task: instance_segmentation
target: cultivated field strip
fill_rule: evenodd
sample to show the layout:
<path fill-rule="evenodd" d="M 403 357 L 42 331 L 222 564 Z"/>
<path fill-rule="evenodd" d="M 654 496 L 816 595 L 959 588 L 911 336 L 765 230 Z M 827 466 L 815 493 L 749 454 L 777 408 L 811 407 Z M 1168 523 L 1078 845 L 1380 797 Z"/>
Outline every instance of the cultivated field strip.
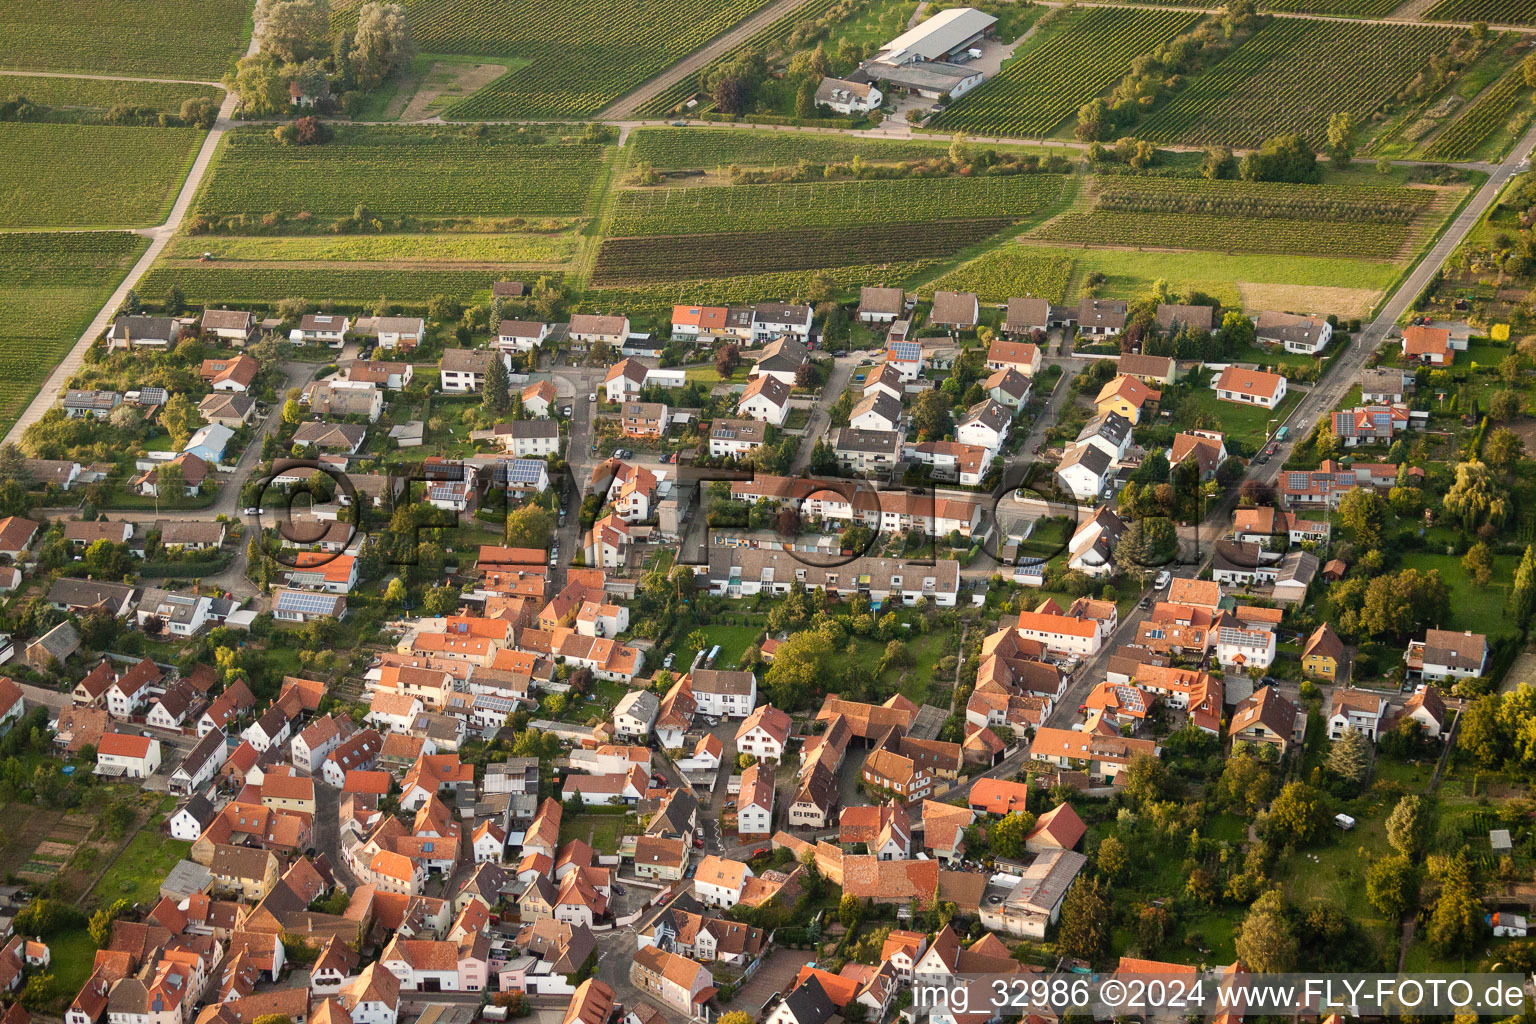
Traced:
<path fill-rule="evenodd" d="M 196 0 L 195 6 L 183 0 L 0 0 L 0 68 L 218 81 L 242 52 L 246 21 L 251 11 L 251 0 Z"/>
<path fill-rule="evenodd" d="M 1041 297 L 1056 302 L 1064 301 L 1073 268 L 1073 259 L 1059 254 L 1039 252 L 1027 245 L 1009 244 L 992 250 L 950 271 L 929 284 L 931 290 L 975 291 L 983 302 L 1003 302 L 1012 297 L 1023 296 Z"/>
<path fill-rule="evenodd" d="M 779 231 L 755 231 L 700 235 L 611 238 L 601 243 L 591 281 L 598 287 L 716 275 L 723 276 L 824 268 L 882 260 L 943 258 L 988 239 L 1013 223 L 1010 218 L 982 218 L 909 224 L 902 223 Z"/>
<path fill-rule="evenodd" d="M 1046 137 L 1089 100 L 1104 93 L 1128 72 L 1131 61 L 1190 27 L 1200 16 L 1180 11 L 1104 8 L 1065 9 L 994 77 L 930 121 L 931 127 L 991 136 Z"/>
<path fill-rule="evenodd" d="M 659 127 L 634 130 L 628 138 L 633 160 L 660 170 L 693 169 L 710 170 L 735 164 L 748 167 L 794 166 L 804 159 L 815 165 L 850 160 L 857 155 L 867 161 L 892 162 L 919 160 L 945 155 L 950 140 L 944 139 L 883 140 L 802 132 L 780 132 L 750 129 L 738 130 Z"/>
<path fill-rule="evenodd" d="M 802 22 L 815 20 L 836 4 L 840 0 L 807 0 L 807 2 L 762 28 L 728 51 L 710 65 L 711 68 L 733 60 L 749 50 L 775 52 L 796 26 Z M 639 117 L 664 117 L 671 113 L 696 90 L 701 76 L 696 75 L 686 77 L 640 106 L 634 113 Z"/>
<path fill-rule="evenodd" d="M 198 129 L 0 122 L 0 152 L 6 155 L 0 167 L 0 229 L 85 227 L 92 228 L 145 227 L 161 223 L 169 213 L 193 155 L 206 134 Z"/>
<path fill-rule="evenodd" d="M 516 117 L 579 117 L 592 115 L 763 6 L 764 0 L 564 0 L 405 0 L 415 38 L 424 52 L 527 60 L 482 90 L 453 106 L 446 116 L 468 119 L 494 119 Z M 339 6 L 334 19 L 342 26 L 355 22 L 358 1 Z"/>
<path fill-rule="evenodd" d="M 1152 178 L 1109 177 L 1098 180 L 1092 208 L 1070 211 L 1030 233 L 1032 239 L 1092 246 L 1174 248 L 1197 250 L 1333 256 L 1379 260 L 1396 260 L 1416 235 L 1419 222 L 1437 221 L 1442 191 L 1390 186 L 1326 186 Z"/>
<path fill-rule="evenodd" d="M 994 217 L 1020 219 L 1051 204 L 1059 197 L 1064 180 L 1058 175 L 1039 174 L 986 178 L 913 178 L 890 180 L 635 190 L 620 192 L 609 230 L 611 236 L 665 235 L 733 231 L 769 230 L 842 224 L 870 224 Z"/>
<path fill-rule="evenodd" d="M 1314 21 L 1287 18 L 1276 19 L 1210 70 L 1195 78 L 1169 103 L 1135 129 L 1137 137 L 1163 143 L 1255 147 L 1282 131 L 1303 134 L 1315 147 L 1324 144 L 1329 116 L 1347 110 L 1361 123 L 1368 123 L 1370 114 L 1400 91 L 1437 53 L 1443 53 L 1457 31 L 1439 27 Z"/>
<path fill-rule="evenodd" d="M 199 197 L 197 212 L 210 216 L 308 213 L 326 217 L 349 216 L 361 205 L 377 216 L 446 217 L 541 215 L 581 215 L 589 209 L 603 169 L 604 147 L 590 144 L 533 144 L 517 141 L 516 129 L 337 126 L 334 140 L 322 146 L 284 146 L 263 128 L 230 131 Z"/>
<path fill-rule="evenodd" d="M 148 244 L 142 237 L 126 232 L 0 233 L 0 360 L 0 427 L 13 423 L 49 373 L 88 325 L 91 319 Z"/>
<path fill-rule="evenodd" d="M 216 103 L 223 102 L 223 90 L 209 86 L 143 81 L 128 81 L 4 74 L 0 71 L 0 97 L 22 96 L 37 105 L 55 108 L 106 111 L 116 105 L 145 106 L 171 113 L 178 113 L 185 100 L 206 96 Z"/>
<path fill-rule="evenodd" d="M 272 304 L 294 297 L 349 303 L 375 302 L 383 294 L 393 302 L 422 307 L 435 295 L 443 294 L 465 301 L 488 295 L 491 282 L 503 278 L 494 268 L 426 270 L 422 269 L 396 270 L 361 264 L 352 269 L 329 266 L 321 268 L 265 268 L 180 265 L 159 260 L 138 286 L 142 294 L 163 295 L 172 285 L 181 288 L 188 302 L 194 305 L 209 303 L 243 303 Z"/>
<path fill-rule="evenodd" d="M 1524 80 L 1522 67 L 1516 66 L 1484 93 L 1424 149 L 1422 156 L 1435 160 L 1469 160 L 1487 139 L 1509 121 L 1529 90 Z"/>
<path fill-rule="evenodd" d="M 1536 25 L 1536 0 L 1442 0 L 1442 2 L 1431 8 L 1423 18 L 1428 21 L 1481 21 L 1503 25 Z"/>

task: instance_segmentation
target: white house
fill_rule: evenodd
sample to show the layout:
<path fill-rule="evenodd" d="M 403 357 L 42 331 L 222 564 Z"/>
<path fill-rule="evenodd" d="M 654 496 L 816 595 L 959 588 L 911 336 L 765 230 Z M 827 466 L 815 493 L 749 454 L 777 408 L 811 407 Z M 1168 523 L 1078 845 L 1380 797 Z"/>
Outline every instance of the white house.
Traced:
<path fill-rule="evenodd" d="M 127 734 L 110 733 L 103 735 L 97 746 L 97 763 L 94 774 L 109 777 L 123 777 L 137 779 L 146 779 L 155 773 L 161 762 L 161 750 L 159 742 L 153 738 Z"/>
<path fill-rule="evenodd" d="M 422 317 L 380 317 L 375 319 L 374 324 L 379 346 L 386 349 L 403 348 L 414 348 L 425 339 L 425 323 Z"/>
<path fill-rule="evenodd" d="M 290 332 L 290 342 L 300 345 L 324 345 L 334 348 L 340 348 L 344 343 L 345 337 L 352 325 L 350 317 L 315 314 L 303 316 L 299 328 Z"/>
<path fill-rule="evenodd" d="M 1286 396 L 1287 388 L 1286 379 L 1278 374 L 1229 366 L 1222 373 L 1211 385 L 1221 400 L 1273 409 L 1279 406 Z"/>
<path fill-rule="evenodd" d="M 970 408 L 957 424 L 955 437 L 962 443 L 976 445 L 994 452 L 1001 448 L 1008 435 L 1012 417 L 1008 408 L 989 398 Z"/>
<path fill-rule="evenodd" d="M 743 771 L 737 803 L 737 832 L 739 836 L 766 836 L 772 834 L 775 796 L 774 774 L 771 768 L 755 762 Z"/>
<path fill-rule="evenodd" d="M 1255 317 L 1255 338 L 1260 344 L 1281 346 L 1287 352 L 1314 355 L 1324 350 L 1331 339 L 1333 327 L 1325 319 L 1286 313 L 1265 311 Z"/>
<path fill-rule="evenodd" d="M 728 909 L 738 903 L 747 880 L 755 875 L 746 863 L 709 854 L 700 861 L 694 875 L 693 885 L 695 896 L 706 905 Z"/>
<path fill-rule="evenodd" d="M 781 761 L 790 736 L 792 722 L 788 714 L 770 705 L 762 705 L 749 714 L 738 729 L 736 735 L 736 745 L 738 752 L 748 754 L 761 759 Z"/>
<path fill-rule="evenodd" d="M 815 101 L 817 106 L 825 106 L 837 113 L 846 115 L 863 114 L 880 108 L 884 98 L 882 92 L 871 82 L 860 83 L 831 77 L 823 77 L 816 90 Z"/>
<path fill-rule="evenodd" d="M 1105 482 L 1113 467 L 1113 459 L 1098 446 L 1089 444 L 1074 444 L 1066 452 L 1055 473 L 1064 488 L 1080 501 L 1094 501 L 1104 492 Z"/>
<path fill-rule="evenodd" d="M 550 325 L 542 322 L 511 320 L 502 320 L 497 328 L 496 346 L 503 351 L 530 351 L 545 341 L 550 332 Z"/>
<path fill-rule="evenodd" d="M 1351 688 L 1338 688 L 1333 692 L 1327 725 L 1330 739 L 1339 739 L 1347 729 L 1352 728 L 1373 742 L 1377 740 L 1388 708 L 1388 701 L 1381 695 Z"/>
<path fill-rule="evenodd" d="M 782 426 L 787 418 L 791 387 L 773 376 L 761 376 L 752 380 L 747 386 L 738 402 L 737 411 L 741 416 L 768 423 L 774 426 Z"/>
<path fill-rule="evenodd" d="M 746 718 L 755 710 L 757 691 L 755 677 L 751 671 L 698 669 L 691 672 L 691 683 L 697 714 L 715 717 Z"/>

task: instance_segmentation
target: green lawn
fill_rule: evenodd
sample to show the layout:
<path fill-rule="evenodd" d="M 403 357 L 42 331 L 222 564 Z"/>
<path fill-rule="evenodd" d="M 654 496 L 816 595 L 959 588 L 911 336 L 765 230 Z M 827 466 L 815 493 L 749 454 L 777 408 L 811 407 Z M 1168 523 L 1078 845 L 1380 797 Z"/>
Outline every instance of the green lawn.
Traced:
<path fill-rule="evenodd" d="M 93 970 L 97 947 L 84 927 L 78 929 L 52 935 L 47 939 L 51 956 L 50 970 L 55 980 L 55 991 L 67 1002 L 84 984 Z"/>
<path fill-rule="evenodd" d="M 711 647 L 718 645 L 721 649 L 714 666 L 720 669 L 739 668 L 744 652 L 765 633 L 764 627 L 753 625 L 708 625 L 695 628 L 706 636 Z M 686 670 L 688 666 L 682 662 L 686 649 L 685 644 L 689 633 L 678 638 L 671 651 L 678 656 L 674 663 L 674 671 L 679 672 Z"/>
<path fill-rule="evenodd" d="M 618 850 L 619 838 L 625 831 L 626 817 L 619 808 L 609 813 L 591 811 L 576 815 L 566 815 L 562 820 L 559 836 L 559 841 L 562 845 L 570 840 L 579 839 L 589 844 L 599 853 L 615 854 Z"/>
<path fill-rule="evenodd" d="M 1462 568 L 1460 556 L 1413 552 L 1402 555 L 1402 567 L 1437 571 L 1452 590 L 1449 619 L 1441 627 L 1456 630 L 1468 630 L 1494 635 L 1514 632 L 1518 627 L 1504 615 L 1508 592 L 1519 558 L 1514 555 L 1495 555 L 1494 560 L 1494 582 L 1486 587 L 1476 585 Z"/>
<path fill-rule="evenodd" d="M 1301 391 L 1291 390 L 1278 408 L 1271 410 L 1256 406 L 1249 406 L 1218 399 L 1216 393 L 1208 387 L 1196 385 L 1180 394 L 1174 418 L 1175 425 L 1181 428 L 1194 425 L 1201 416 L 1218 421 L 1229 442 L 1236 440 L 1251 448 L 1257 448 L 1267 436 L 1269 425 L 1277 428 L 1301 400 Z"/>
<path fill-rule="evenodd" d="M 191 844 L 164 836 L 157 831 L 140 831 L 131 841 L 111 867 L 101 878 L 91 892 L 91 902 L 98 906 L 107 906 L 119 899 L 127 899 L 148 909 L 158 901 L 160 885 L 171 869 L 190 852 Z"/>

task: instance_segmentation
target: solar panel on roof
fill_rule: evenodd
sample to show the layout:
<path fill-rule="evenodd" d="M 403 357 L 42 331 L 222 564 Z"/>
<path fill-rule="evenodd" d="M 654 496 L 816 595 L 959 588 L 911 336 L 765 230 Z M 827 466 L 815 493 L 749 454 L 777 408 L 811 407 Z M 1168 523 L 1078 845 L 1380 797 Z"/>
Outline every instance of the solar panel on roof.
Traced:
<path fill-rule="evenodd" d="M 921 345 L 915 342 L 894 342 L 890 344 L 890 352 L 898 359 L 905 361 L 915 361 L 921 358 Z"/>
<path fill-rule="evenodd" d="M 276 610 L 294 612 L 304 614 L 330 614 L 335 606 L 336 598 L 332 595 L 299 591 L 283 591 L 278 594 L 276 602 Z"/>
<path fill-rule="evenodd" d="M 516 460 L 508 466 L 508 479 L 515 483 L 536 483 L 540 478 L 545 468 L 543 463 L 536 460 Z"/>

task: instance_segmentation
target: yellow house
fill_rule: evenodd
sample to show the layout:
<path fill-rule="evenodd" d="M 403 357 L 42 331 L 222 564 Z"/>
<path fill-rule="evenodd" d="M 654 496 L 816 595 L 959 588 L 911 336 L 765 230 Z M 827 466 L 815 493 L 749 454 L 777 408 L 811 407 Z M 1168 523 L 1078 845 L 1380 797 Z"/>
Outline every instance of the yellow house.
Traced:
<path fill-rule="evenodd" d="M 218 845 L 214 849 L 209 867 L 215 889 L 233 894 L 251 902 L 259 902 L 279 880 L 280 874 L 278 860 L 270 851 L 241 846 Z"/>
<path fill-rule="evenodd" d="M 1311 677 L 1335 681 L 1343 660 L 1344 648 L 1341 640 L 1325 622 L 1317 628 L 1309 638 L 1303 650 L 1302 665 L 1304 673 Z"/>
<path fill-rule="evenodd" d="M 1150 412 L 1161 398 L 1161 392 L 1151 388 L 1136 377 L 1121 374 L 1103 386 L 1095 400 L 1096 413 L 1102 416 L 1114 411 L 1135 424 L 1139 424 L 1144 414 Z"/>

